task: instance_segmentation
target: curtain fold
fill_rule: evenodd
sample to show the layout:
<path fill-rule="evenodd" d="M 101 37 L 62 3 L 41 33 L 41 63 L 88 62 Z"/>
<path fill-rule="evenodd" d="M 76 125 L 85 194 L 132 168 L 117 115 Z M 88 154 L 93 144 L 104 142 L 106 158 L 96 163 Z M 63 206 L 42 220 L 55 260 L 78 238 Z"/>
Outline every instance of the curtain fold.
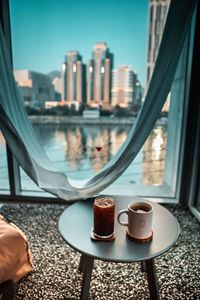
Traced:
<path fill-rule="evenodd" d="M 98 193 L 107 187 L 117 179 L 127 168 L 134 159 L 144 143 L 154 126 L 159 116 L 165 101 L 170 91 L 178 62 L 186 36 L 190 27 L 192 15 L 194 11 L 196 0 L 172 0 L 170 6 L 157 58 L 152 76 L 143 106 L 129 134 L 127 139 L 115 156 L 111 160 L 99 173 L 90 179 L 81 187 L 72 185 L 65 174 L 57 171 L 50 161 L 39 143 L 34 131 L 25 111 L 22 98 L 16 85 L 2 29 L 0 27 L 0 128 L 10 149 L 23 169 L 40 188 L 53 194 L 62 199 L 69 200 L 88 197 Z"/>

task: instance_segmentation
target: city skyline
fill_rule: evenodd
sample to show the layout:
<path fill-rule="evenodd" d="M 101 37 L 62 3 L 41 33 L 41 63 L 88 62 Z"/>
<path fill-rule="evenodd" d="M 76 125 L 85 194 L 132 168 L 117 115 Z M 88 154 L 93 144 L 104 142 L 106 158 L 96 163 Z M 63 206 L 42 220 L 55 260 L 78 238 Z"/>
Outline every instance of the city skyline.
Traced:
<path fill-rule="evenodd" d="M 60 70 L 56 70 L 55 75 L 45 74 L 40 72 L 29 70 L 14 70 L 14 75 L 17 83 L 21 89 L 26 86 L 29 87 L 30 81 L 27 86 L 28 80 L 23 78 L 24 74 L 27 74 L 27 78 L 29 77 L 28 73 L 33 74 L 37 74 L 40 76 L 46 76 L 51 78 L 51 83 L 54 87 L 55 97 L 55 101 L 59 101 L 60 99 L 56 99 L 56 92 L 61 95 L 61 101 L 66 101 L 66 104 L 70 106 L 75 104 L 78 110 L 81 103 L 94 107 L 104 104 L 104 108 L 118 105 L 125 108 L 128 104 L 135 102 L 135 106 L 139 105 L 140 108 L 143 92 L 143 87 L 138 79 L 138 75 L 133 70 L 130 66 L 120 65 L 113 68 L 113 61 L 114 53 L 109 53 L 109 48 L 105 42 L 96 42 L 91 55 L 93 58 L 86 63 L 84 61 L 81 54 L 78 50 L 71 50 L 64 55 L 65 60 L 61 64 L 61 70 Z M 113 84 L 112 75 L 118 73 L 122 69 L 130 70 L 129 71 L 134 79 L 131 84 L 129 81 L 129 84 L 131 89 L 128 93 L 128 97 L 124 95 L 125 97 L 122 106 L 116 97 L 119 91 L 113 90 Z M 101 60 L 100 65 L 105 60 L 105 65 L 100 67 L 99 71 L 101 75 L 106 78 L 97 78 L 96 79 L 96 85 L 94 81 L 91 85 L 90 77 L 94 72 L 93 77 L 96 77 L 94 70 L 98 64 L 98 60 L 96 63 L 94 58 L 95 54 L 95 47 L 104 43 L 108 52 L 109 58 L 105 58 Z M 23 91 L 22 95 L 24 99 L 26 98 Z M 102 88 L 101 85 L 102 79 L 104 82 Z M 99 94 L 95 96 L 92 92 Z M 59 78 L 57 73 L 59 71 L 60 73 Z M 57 90 L 56 86 L 60 87 Z M 103 95 L 99 95 L 103 92 Z M 117 87 L 115 82 L 115 87 Z"/>
<path fill-rule="evenodd" d="M 100 108 L 107 111 L 111 111 L 116 107 L 133 109 L 137 111 L 141 105 L 143 90 L 135 72 L 127 66 L 119 66 L 113 70 L 113 65 L 114 53 L 110 52 L 108 45 L 104 42 L 97 42 L 93 48 L 91 59 L 88 61 L 87 65 L 82 63 L 82 57 L 78 50 L 70 51 L 65 55 L 65 59 L 62 64 L 61 77 L 51 78 L 47 75 L 29 70 L 14 70 L 15 79 L 20 90 L 26 106 L 31 107 L 49 108 L 57 106 L 63 106 L 74 107 L 77 112 L 81 107 L 96 108 Z M 51 91 L 54 86 L 54 97 Z"/>
<path fill-rule="evenodd" d="M 110 50 L 108 45 L 104 42 L 98 42 L 94 45 L 91 58 L 87 64 L 83 64 L 82 55 L 76 50 L 70 51 L 66 54 L 64 63 L 62 65 L 61 77 L 62 85 L 61 97 L 62 101 L 65 101 L 68 106 L 75 105 L 78 109 L 81 104 L 88 106 L 86 107 L 95 108 L 100 107 L 105 110 L 109 111 L 113 107 L 118 106 L 122 108 L 134 108 L 136 111 L 141 105 L 143 93 L 143 89 L 137 77 L 137 75 L 132 69 L 127 66 L 117 66 L 117 68 L 113 69 L 113 61 L 115 54 Z"/>
<path fill-rule="evenodd" d="M 83 57 L 83 61 L 87 63 L 91 56 L 91 50 L 94 44 L 98 41 L 105 41 L 115 54 L 114 67 L 121 65 L 130 65 L 143 85 L 145 83 L 146 75 L 147 45 L 148 1 L 141 0 L 137 1 L 133 1 L 127 0 L 122 3 L 119 1 L 100 2 L 87 0 L 83 3 L 80 1 L 65 1 L 61 0 L 57 1 L 50 0 L 38 1 L 39 0 L 21 1 L 11 0 L 11 15 L 12 35 L 14 68 L 17 70 L 22 69 L 26 69 L 48 74 L 52 70 L 60 70 L 63 59 L 63 54 L 75 49 L 79 51 Z"/>

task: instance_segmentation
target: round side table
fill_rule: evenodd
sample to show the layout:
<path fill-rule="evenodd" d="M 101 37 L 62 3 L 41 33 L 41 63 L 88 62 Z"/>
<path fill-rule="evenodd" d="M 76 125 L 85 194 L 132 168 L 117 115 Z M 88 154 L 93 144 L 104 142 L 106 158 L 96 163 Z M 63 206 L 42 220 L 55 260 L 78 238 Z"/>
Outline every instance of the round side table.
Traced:
<path fill-rule="evenodd" d="M 126 208 L 130 202 L 137 201 L 144 201 L 151 204 L 153 207 L 153 223 L 152 227 L 153 233 L 153 237 L 152 241 L 143 244 L 131 241 L 126 237 L 126 227 L 120 225 L 115 217 L 115 240 L 109 242 L 105 241 L 95 241 L 91 239 L 90 235 L 93 224 L 93 206 L 94 198 L 77 202 L 68 207 L 61 215 L 58 224 L 60 233 L 67 244 L 82 254 L 80 261 L 79 268 L 80 271 L 84 272 L 81 294 L 81 299 L 85 300 L 89 298 L 89 291 L 94 259 L 97 259 L 110 262 L 118 262 L 122 263 L 133 262 L 141 262 L 142 270 L 146 272 L 151 300 L 159 299 L 154 262 L 154 258 L 158 257 L 170 249 L 177 240 L 179 233 L 179 225 L 175 217 L 165 208 L 158 204 L 148 200 L 135 197 L 121 196 L 114 196 L 115 202 L 115 215 L 116 217 L 119 211 Z"/>

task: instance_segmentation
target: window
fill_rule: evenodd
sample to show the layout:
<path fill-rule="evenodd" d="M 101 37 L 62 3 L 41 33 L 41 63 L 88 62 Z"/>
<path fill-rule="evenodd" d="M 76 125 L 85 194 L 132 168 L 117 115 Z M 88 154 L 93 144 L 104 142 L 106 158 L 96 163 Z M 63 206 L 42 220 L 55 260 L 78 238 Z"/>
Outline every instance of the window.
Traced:
<path fill-rule="evenodd" d="M 91 45 L 92 54 L 88 58 L 86 68 L 83 53 L 78 47 L 73 52 L 71 44 L 59 54 L 59 68 L 56 57 L 49 46 L 56 44 L 56 48 L 60 49 L 60 44 L 54 40 L 58 29 L 62 32 L 62 43 L 65 35 L 61 28 L 62 18 L 58 0 L 56 2 L 56 13 L 49 2 L 48 27 L 44 20 L 43 15 L 45 10 L 40 7 L 46 3 L 38 5 L 39 1 L 22 1 L 10 0 L 14 68 L 20 78 L 22 77 L 21 69 L 25 68 L 27 77 L 23 78 L 24 89 L 22 95 L 26 99 L 30 99 L 27 109 L 41 142 L 49 157 L 59 170 L 65 172 L 72 179 L 80 179 L 91 176 L 102 168 L 117 151 L 127 137 L 130 127 L 138 113 L 142 103 L 145 87 L 139 82 L 140 78 L 134 71 L 138 66 L 130 68 L 128 58 L 130 52 L 135 54 L 137 46 L 141 43 L 140 36 L 134 37 L 132 24 L 127 25 L 128 38 L 132 38 L 135 49 L 126 47 L 121 34 L 116 31 L 118 27 L 110 26 L 106 28 L 109 32 L 111 27 L 115 29 L 113 44 L 103 38 L 103 42 L 99 42 L 102 33 L 107 34 L 100 26 L 95 29 L 98 38 Z M 126 190 L 126 194 L 176 199 L 177 191 L 177 176 L 179 168 L 179 154 L 181 139 L 186 70 L 187 48 L 187 43 L 182 54 L 174 81 L 170 99 L 170 110 L 166 109 L 157 123 L 149 138 L 135 160 L 126 171 L 107 191 L 115 193 Z M 122 57 L 126 68 L 135 73 L 137 79 L 133 88 L 134 92 L 126 91 L 127 83 L 132 81 L 125 71 L 123 67 L 119 68 L 115 61 L 115 42 L 124 52 Z M 42 56 L 42 44 L 52 43 L 47 47 L 51 55 L 51 61 L 46 61 L 57 67 L 55 72 L 52 67 L 47 77 L 44 71 L 37 69 L 47 58 L 48 53 L 44 51 Z M 66 41 L 67 46 L 73 36 L 87 43 L 90 35 L 75 35 L 80 28 L 80 24 L 75 24 L 67 30 Z M 23 191 L 38 190 L 21 169 L 21 187 Z M 127 13 L 127 19 L 134 14 L 133 10 L 127 10 L 126 3 L 120 3 L 118 9 Z M 31 32 L 35 32 L 35 43 L 28 52 L 28 42 L 24 43 L 23 37 L 34 39 Z M 69 7 L 67 11 L 79 13 L 83 16 L 86 8 L 80 5 L 76 11 Z M 143 85 L 145 84 L 146 70 L 145 62 L 147 55 L 145 48 L 143 60 Z M 140 95 L 136 105 L 132 105 L 130 110 L 130 97 L 134 95 Z M 114 20 L 108 15 L 107 24 L 118 24 L 117 11 Z M 105 13 L 110 8 L 103 5 L 111 5 L 101 3 L 97 10 Z M 27 61 L 35 61 L 37 67 L 32 71 L 28 68 Z M 97 18 L 95 14 L 91 13 L 93 5 L 90 10 L 91 22 L 90 29 Z M 64 116 L 71 120 L 69 125 L 59 124 Z M 148 67 L 149 79 L 152 73 L 154 61 L 150 61 Z M 143 17 L 147 19 L 148 9 L 147 5 L 143 8 Z M 148 35 L 143 26 L 143 39 L 147 40 Z M 52 103 L 51 109 L 45 109 L 45 102 Z M 85 19 L 78 19 L 84 26 L 88 26 Z M 47 30 L 53 34 L 47 42 Z M 58 102 L 68 102 L 63 108 Z M 56 14 L 58 23 L 52 21 Z M 27 91 L 27 83 L 29 85 L 31 96 Z M 43 124 L 37 125 L 38 119 L 42 120 Z M 58 94 L 57 104 L 55 97 L 55 90 Z M 112 94 L 114 106 L 111 111 Z M 67 51 L 67 59 L 62 59 Z M 53 84 L 58 77 L 57 86 Z M 120 22 L 120 27 L 126 24 Z M 49 124 L 44 125 L 47 119 Z M 151 46 L 155 47 L 151 40 Z M 25 56 L 29 56 L 26 62 Z M 100 112 L 102 118 L 98 117 Z M 83 83 L 86 77 L 86 84 Z M 42 16 L 38 13 L 42 11 Z"/>

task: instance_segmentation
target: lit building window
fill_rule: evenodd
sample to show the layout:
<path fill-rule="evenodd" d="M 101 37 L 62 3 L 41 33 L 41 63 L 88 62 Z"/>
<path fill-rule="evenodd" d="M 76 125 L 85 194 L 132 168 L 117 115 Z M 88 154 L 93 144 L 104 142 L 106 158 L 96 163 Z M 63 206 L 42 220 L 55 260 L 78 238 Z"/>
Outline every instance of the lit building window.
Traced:
<path fill-rule="evenodd" d="M 66 64 L 64 62 L 62 65 L 62 71 L 65 71 L 66 69 Z"/>
<path fill-rule="evenodd" d="M 73 64 L 73 72 L 76 72 L 76 66 L 77 65 Z"/>
<path fill-rule="evenodd" d="M 105 73 L 105 69 L 102 65 L 101 69 L 101 73 Z"/>

